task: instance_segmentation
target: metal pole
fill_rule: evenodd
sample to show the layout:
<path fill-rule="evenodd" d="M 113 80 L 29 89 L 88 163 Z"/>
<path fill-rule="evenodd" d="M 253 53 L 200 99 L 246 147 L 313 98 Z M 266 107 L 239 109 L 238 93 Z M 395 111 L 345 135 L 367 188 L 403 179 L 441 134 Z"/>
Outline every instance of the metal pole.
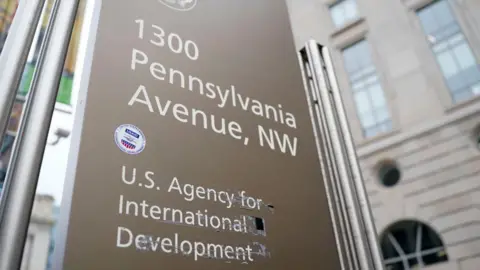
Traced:
<path fill-rule="evenodd" d="M 299 55 L 300 64 L 304 86 L 306 90 L 306 95 L 309 106 L 309 111 L 311 115 L 313 128 L 317 150 L 319 157 L 320 167 L 325 188 L 326 195 L 331 218 L 333 227 L 333 230 L 339 254 L 341 266 L 341 270 L 352 269 L 350 255 L 348 252 L 348 247 L 345 243 L 345 233 L 342 226 L 338 223 L 342 222 L 337 208 L 337 202 L 338 199 L 332 190 L 336 189 L 331 185 L 332 181 L 332 176 L 330 175 L 329 164 L 327 164 L 328 158 L 320 143 L 325 141 L 321 139 L 322 133 L 316 121 L 314 109 L 315 109 L 315 99 L 313 87 L 314 87 L 311 82 L 311 73 L 310 68 L 301 51 Z M 348 268 L 344 265 L 348 264 Z"/>
<path fill-rule="evenodd" d="M 319 137 L 317 135 L 317 143 L 321 143 L 320 155 L 322 159 L 322 165 L 324 162 L 325 171 L 322 171 L 324 178 L 328 178 L 329 181 L 324 183 L 326 187 L 332 187 L 327 192 L 332 194 L 334 210 L 336 215 L 335 217 L 342 241 L 344 253 L 348 267 L 347 269 L 358 269 L 358 259 L 355 252 L 355 248 L 354 239 L 352 238 L 351 227 L 343 198 L 341 186 L 338 185 L 339 181 L 332 149 L 331 148 L 330 136 L 327 128 L 325 122 L 324 114 L 319 106 L 318 91 L 317 87 L 313 80 L 313 73 L 314 67 L 308 59 L 307 51 L 304 49 L 305 55 L 303 55 L 304 69 L 308 72 L 306 75 L 308 83 L 307 85 L 313 100 L 312 106 L 317 120 L 315 124 L 318 127 Z"/>
<path fill-rule="evenodd" d="M 353 182 L 355 186 L 361 212 L 361 216 L 363 219 L 372 255 L 373 261 L 375 265 L 375 269 L 383 269 L 384 266 L 377 237 L 378 237 L 374 222 L 373 215 L 371 211 L 363 178 L 360 168 L 353 140 L 348 123 L 342 100 L 341 99 L 339 89 L 330 54 L 327 48 L 322 48 L 322 53 L 331 89 L 331 94 L 334 101 L 334 108 L 338 115 L 338 120 L 344 141 L 348 159 L 350 164 L 351 171 L 353 178 Z"/>
<path fill-rule="evenodd" d="M 0 222 L 0 270 L 9 270 L 20 269 L 25 238 L 28 227 L 42 160 L 55 103 L 57 93 L 78 6 L 79 0 L 57 0 L 55 4 L 58 8 L 54 7 L 49 24 L 51 31 L 47 31 L 44 56 L 39 59 L 38 67 L 35 72 L 30 92 L 19 133 L 24 135 L 17 139 L 14 149 L 16 155 L 10 164 L 8 173 L 10 185 L 10 190 L 5 199 L 5 209 L 3 218 Z"/>
<path fill-rule="evenodd" d="M 36 28 L 40 20 L 45 0 L 22 0 L 19 4 L 7 38 L 0 57 L 0 138 L 3 138 L 7 128 L 11 113 L 12 108 L 16 98 L 16 94 L 20 84 L 31 45 L 35 36 Z"/>
<path fill-rule="evenodd" d="M 315 41 L 309 41 L 307 45 L 309 57 L 312 64 L 315 68 L 313 76 L 313 79 L 319 88 L 317 93 L 319 97 L 320 106 L 323 110 L 331 141 L 333 150 L 335 154 L 336 165 L 339 175 L 341 184 L 343 188 L 348 213 L 351 221 L 353 238 L 355 239 L 356 250 L 358 255 L 358 259 L 360 263 L 360 269 L 365 270 L 375 270 L 374 266 L 371 259 L 368 243 L 365 238 L 365 234 L 360 214 L 358 210 L 354 188 L 352 186 L 350 182 L 350 177 L 348 167 L 348 162 L 344 156 L 344 153 L 340 139 L 340 133 L 336 124 L 335 116 L 327 88 L 326 79 L 323 73 L 323 67 L 318 45 Z"/>
<path fill-rule="evenodd" d="M 338 209 L 337 208 L 340 218 L 340 224 L 344 235 L 344 239 L 346 247 L 350 256 L 350 261 L 351 265 L 350 269 L 359 269 L 358 255 L 356 251 L 355 240 L 353 236 L 351 219 L 348 215 L 348 206 L 344 199 L 345 197 L 344 193 L 345 193 L 344 189 L 341 184 L 340 174 L 336 165 L 337 161 L 334 155 L 334 151 L 332 147 L 332 142 L 326 122 L 325 113 L 321 108 L 321 106 L 317 104 L 316 108 L 317 116 L 321 123 L 324 140 L 324 151 L 329 155 L 328 165 L 330 169 L 331 179 L 336 204 Z"/>

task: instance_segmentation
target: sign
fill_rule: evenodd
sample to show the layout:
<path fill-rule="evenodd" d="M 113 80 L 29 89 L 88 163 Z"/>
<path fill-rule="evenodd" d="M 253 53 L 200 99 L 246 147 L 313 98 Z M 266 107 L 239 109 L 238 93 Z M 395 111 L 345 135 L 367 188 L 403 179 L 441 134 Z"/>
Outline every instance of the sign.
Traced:
<path fill-rule="evenodd" d="M 157 269 L 183 270 L 196 269 L 252 269 L 273 270 L 312 269 L 339 270 L 340 265 L 324 188 L 307 100 L 292 36 L 287 7 L 284 1 L 274 0 L 253 1 L 235 0 L 224 1 L 146 0 L 140 4 L 125 0 L 105 0 L 95 7 L 93 23 L 89 36 L 90 44 L 80 89 L 80 109 L 72 137 L 73 143 L 65 198 L 68 211 L 68 228 L 63 228 L 66 246 L 59 245 L 64 270 L 102 269 L 106 270 Z"/>

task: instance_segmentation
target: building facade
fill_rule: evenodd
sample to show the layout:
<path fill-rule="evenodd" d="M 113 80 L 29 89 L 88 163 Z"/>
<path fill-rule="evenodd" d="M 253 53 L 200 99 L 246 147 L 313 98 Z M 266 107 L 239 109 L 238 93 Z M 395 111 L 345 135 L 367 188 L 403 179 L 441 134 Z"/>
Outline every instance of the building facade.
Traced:
<path fill-rule="evenodd" d="M 54 198 L 47 195 L 36 195 L 34 205 L 32 212 L 30 223 L 26 240 L 22 262 L 21 270 L 45 270 L 47 266 L 49 257 L 52 231 L 52 227 L 54 223 L 53 206 Z"/>
<path fill-rule="evenodd" d="M 300 50 L 308 39 L 313 39 L 330 48 L 351 129 L 356 145 L 387 269 L 480 270 L 480 21 L 480 1 L 472 0 L 288 0 L 296 45 Z"/>
<path fill-rule="evenodd" d="M 53 270 L 53 260 L 55 244 L 55 240 L 56 228 L 58 224 L 59 214 L 60 216 L 60 207 L 56 205 L 54 205 L 52 211 L 53 215 L 54 223 L 51 229 L 51 236 L 48 254 L 47 265 L 45 269 L 46 270 Z"/>

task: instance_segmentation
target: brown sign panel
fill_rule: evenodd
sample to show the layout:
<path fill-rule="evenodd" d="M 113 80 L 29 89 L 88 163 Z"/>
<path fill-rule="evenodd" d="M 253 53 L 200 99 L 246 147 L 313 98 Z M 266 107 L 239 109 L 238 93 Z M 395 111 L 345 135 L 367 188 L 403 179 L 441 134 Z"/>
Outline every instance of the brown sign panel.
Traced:
<path fill-rule="evenodd" d="M 72 194 L 66 195 L 71 204 L 62 267 L 66 270 L 102 269 L 106 270 L 155 269 L 185 270 L 192 269 L 267 269 L 275 270 L 310 269 L 339 270 L 340 266 L 306 98 L 292 36 L 286 4 L 279 0 L 246 1 L 242 0 L 148 0 L 137 2 L 122 0 L 104 0 L 101 4 L 88 84 L 85 112 L 80 119 L 81 133 L 75 168 Z"/>

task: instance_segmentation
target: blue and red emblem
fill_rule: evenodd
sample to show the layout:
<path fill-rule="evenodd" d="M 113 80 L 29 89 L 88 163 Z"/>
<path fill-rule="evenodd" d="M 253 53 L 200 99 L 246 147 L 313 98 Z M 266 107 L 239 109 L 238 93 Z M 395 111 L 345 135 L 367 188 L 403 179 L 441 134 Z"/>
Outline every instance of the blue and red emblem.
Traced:
<path fill-rule="evenodd" d="M 145 137 L 142 131 L 138 127 L 129 124 L 125 124 L 118 127 L 115 132 L 115 141 L 118 147 L 124 152 L 131 154 L 137 154 L 143 151 L 146 142 Z"/>

